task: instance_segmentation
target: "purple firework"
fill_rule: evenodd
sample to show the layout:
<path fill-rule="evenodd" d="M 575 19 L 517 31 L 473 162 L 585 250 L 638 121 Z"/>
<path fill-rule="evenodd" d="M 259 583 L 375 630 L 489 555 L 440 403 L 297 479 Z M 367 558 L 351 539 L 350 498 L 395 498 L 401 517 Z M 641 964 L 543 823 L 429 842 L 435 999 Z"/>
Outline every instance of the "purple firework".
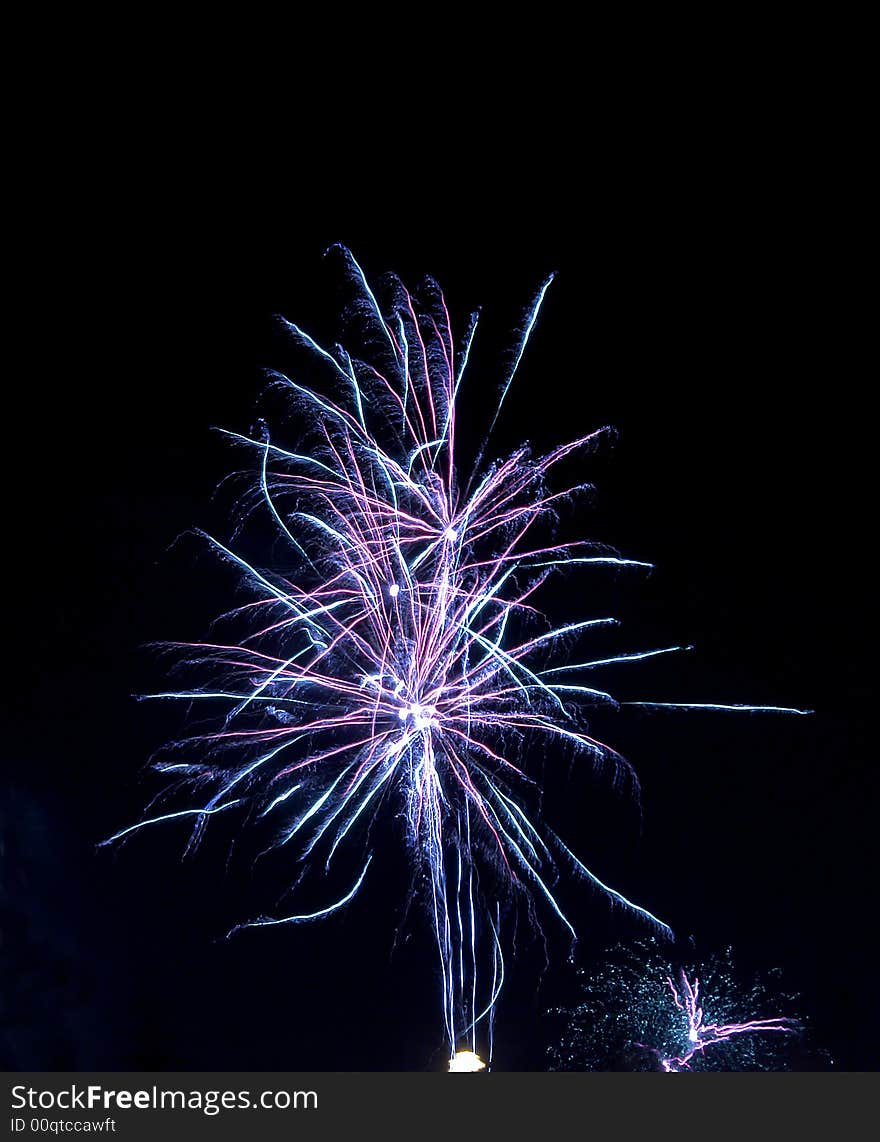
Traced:
<path fill-rule="evenodd" d="M 156 763 L 189 798 L 188 806 L 149 817 L 109 838 L 108 844 L 150 824 L 188 816 L 195 845 L 211 816 L 246 805 L 258 816 L 278 820 L 276 845 L 328 866 L 347 837 L 364 855 L 351 887 L 340 898 L 313 912 L 257 919 L 242 927 L 300 923 L 329 915 L 354 898 L 370 865 L 369 826 L 384 808 L 403 816 L 414 874 L 421 879 L 439 955 L 446 1040 L 451 1050 L 476 1042 L 477 1026 L 491 1019 L 504 976 L 501 902 L 513 890 L 544 901 L 575 938 L 551 888 L 562 866 L 663 932 L 665 924 L 603 883 L 527 808 L 536 783 L 524 771 L 525 745 L 541 739 L 629 773 L 626 761 L 587 731 L 584 710 L 618 705 L 608 692 L 589 683 L 592 671 L 607 664 L 665 653 L 673 647 L 611 657 L 572 656 L 571 647 L 615 619 L 598 615 L 552 627 L 539 613 L 534 598 L 557 570 L 649 567 L 586 541 L 555 543 L 548 529 L 556 511 L 587 485 L 550 490 L 548 477 L 563 461 L 588 451 L 608 430 L 599 428 L 536 459 L 525 446 L 504 459 L 484 465 L 485 441 L 475 463 L 462 473 L 457 452 L 456 403 L 477 325 L 476 314 L 457 348 L 442 292 L 429 280 L 415 298 L 394 278 L 381 308 L 355 260 L 342 250 L 364 334 L 360 357 L 325 349 L 294 324 L 284 326 L 327 378 L 319 391 L 276 373 L 270 379 L 298 406 L 306 434 L 298 449 L 229 433 L 258 456 L 257 495 L 286 549 L 285 570 L 263 571 L 208 535 L 210 546 L 238 568 L 252 599 L 224 618 L 246 628 L 234 638 L 182 645 L 201 682 L 194 688 L 152 695 L 220 706 L 223 720 L 213 731 L 176 744 L 178 759 Z M 545 281 L 524 317 L 509 370 L 501 383 L 491 433 L 538 316 L 550 279 Z"/>

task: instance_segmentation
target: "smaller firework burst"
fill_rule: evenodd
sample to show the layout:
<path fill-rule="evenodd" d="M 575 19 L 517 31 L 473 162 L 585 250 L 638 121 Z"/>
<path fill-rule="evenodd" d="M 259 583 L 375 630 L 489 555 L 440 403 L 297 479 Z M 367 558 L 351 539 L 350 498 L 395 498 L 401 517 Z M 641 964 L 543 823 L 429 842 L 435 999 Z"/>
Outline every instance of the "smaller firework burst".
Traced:
<path fill-rule="evenodd" d="M 790 1047 L 801 1036 L 802 1024 L 795 1016 L 773 1014 L 782 1007 L 792 1008 L 795 997 L 773 992 L 771 972 L 766 979 L 744 983 L 735 972 L 730 949 L 701 966 L 673 964 L 655 941 L 639 941 L 632 949 L 615 948 L 603 970 L 592 973 L 580 971 L 581 993 L 577 1005 L 552 1012 L 567 1019 L 560 1042 L 550 1049 L 551 1070 L 699 1071 L 790 1070 Z"/>

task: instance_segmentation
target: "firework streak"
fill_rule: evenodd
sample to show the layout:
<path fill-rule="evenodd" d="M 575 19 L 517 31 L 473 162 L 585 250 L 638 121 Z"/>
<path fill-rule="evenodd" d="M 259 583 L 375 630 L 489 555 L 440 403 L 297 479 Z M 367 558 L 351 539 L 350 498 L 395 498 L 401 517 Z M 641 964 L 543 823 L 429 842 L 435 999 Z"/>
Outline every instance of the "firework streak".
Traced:
<path fill-rule="evenodd" d="M 107 844 L 154 823 L 185 817 L 193 826 L 189 847 L 197 843 L 210 817 L 239 808 L 278 821 L 277 846 L 289 846 L 303 865 L 330 864 L 343 842 L 363 854 L 342 897 L 312 912 L 253 921 L 243 927 L 294 924 L 328 916 L 348 903 L 361 888 L 371 860 L 370 825 L 381 812 L 404 819 L 414 881 L 430 913 L 439 958 L 446 1039 L 451 1049 L 476 1042 L 477 1024 L 491 1019 L 504 976 L 501 909 L 515 892 L 541 900 L 575 936 L 551 889 L 562 867 L 662 931 L 666 925 L 601 882 L 528 808 L 537 788 L 522 767 L 528 749 L 541 742 L 629 772 L 626 761 L 586 731 L 584 708 L 618 705 L 609 693 L 590 684 L 591 670 L 680 648 L 595 657 L 573 651 L 593 630 L 616 622 L 599 615 L 552 628 L 533 601 L 542 585 L 556 572 L 649 567 L 587 542 L 554 543 L 547 531 L 556 511 L 588 485 L 548 489 L 552 470 L 594 446 L 608 430 L 592 432 L 535 459 L 525 446 L 503 460 L 484 465 L 485 443 L 463 476 L 456 450 L 456 402 L 477 325 L 475 314 L 457 351 L 443 295 L 429 280 L 416 299 L 394 278 L 382 309 L 351 254 L 340 251 L 356 293 L 361 360 L 339 347 L 329 353 L 297 326 L 284 322 L 295 344 L 308 354 L 321 386 L 314 390 L 277 373 L 270 380 L 294 401 L 308 433 L 296 452 L 272 442 L 230 434 L 258 457 L 257 494 L 286 550 L 284 571 L 262 571 L 215 539 L 204 537 L 221 557 L 237 567 L 252 598 L 225 619 L 247 626 L 240 637 L 186 645 L 187 662 L 208 682 L 195 688 L 152 695 L 224 710 L 216 729 L 175 745 L 182 760 L 160 761 L 156 767 L 180 780 L 174 791 L 189 796 L 188 807 L 147 818 L 108 839 Z M 496 419 L 536 321 L 550 278 L 528 309 L 499 391 Z"/>

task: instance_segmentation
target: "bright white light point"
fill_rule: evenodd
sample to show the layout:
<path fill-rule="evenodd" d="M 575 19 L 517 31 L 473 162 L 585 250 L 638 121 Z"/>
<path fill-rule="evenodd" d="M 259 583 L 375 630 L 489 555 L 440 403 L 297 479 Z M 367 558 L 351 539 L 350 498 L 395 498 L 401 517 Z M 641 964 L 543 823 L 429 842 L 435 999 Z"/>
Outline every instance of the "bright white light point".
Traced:
<path fill-rule="evenodd" d="M 395 598 L 399 593 L 400 589 L 398 583 L 392 583 L 389 588 L 389 594 L 391 598 Z"/>
<path fill-rule="evenodd" d="M 450 542 L 455 541 L 458 537 L 458 533 L 454 528 L 450 527 L 443 532 L 445 538 Z"/>
<path fill-rule="evenodd" d="M 450 1060 L 449 1067 L 449 1072 L 478 1072 L 484 1070 L 486 1065 L 480 1057 L 475 1053 L 469 1050 L 454 1053 Z"/>
<path fill-rule="evenodd" d="M 688 1034 L 688 1038 L 690 1042 L 698 1042 L 698 1034 L 695 1029 L 691 1029 Z"/>
<path fill-rule="evenodd" d="M 401 708 L 398 713 L 399 718 L 403 721 L 412 718 L 416 730 L 422 731 L 427 729 L 431 726 L 437 724 L 434 717 L 436 712 L 434 708 L 430 706 L 424 707 L 418 704 L 411 704 L 413 705 Z"/>

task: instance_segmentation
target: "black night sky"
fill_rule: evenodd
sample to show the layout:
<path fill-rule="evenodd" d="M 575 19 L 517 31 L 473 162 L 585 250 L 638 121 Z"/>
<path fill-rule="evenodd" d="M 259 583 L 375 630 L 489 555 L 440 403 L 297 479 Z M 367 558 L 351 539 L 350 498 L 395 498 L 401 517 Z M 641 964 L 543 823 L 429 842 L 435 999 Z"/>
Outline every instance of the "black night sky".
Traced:
<path fill-rule="evenodd" d="M 151 752 L 182 729 L 182 710 L 133 701 L 133 694 L 165 685 L 163 667 L 146 643 L 198 637 L 233 597 L 230 578 L 186 532 L 196 525 L 228 538 L 227 500 L 213 490 L 240 461 L 211 426 L 247 430 L 261 413 L 262 367 L 285 367 L 286 347 L 271 316 L 279 312 L 330 343 L 338 335 L 339 267 L 321 255 L 333 241 L 348 244 L 371 278 L 393 270 L 412 284 L 428 272 L 441 283 L 458 329 L 482 306 L 488 339 L 462 398 L 462 419 L 481 411 L 497 380 L 492 357 L 549 271 L 558 272 L 505 412 L 495 446 L 551 445 L 603 424 L 617 426 L 617 445 L 584 464 L 598 495 L 576 518 L 579 531 L 657 565 L 652 575 L 608 576 L 596 590 L 624 622 L 617 636 L 628 649 L 694 643 L 691 655 L 617 667 L 605 681 L 622 697 L 777 704 L 814 708 L 812 718 L 700 713 L 602 714 L 593 725 L 631 760 L 642 782 L 642 813 L 584 767 L 545 763 L 546 817 L 602 878 L 651 909 L 707 954 L 730 944 L 745 974 L 778 967 L 810 1023 L 810 1040 L 844 1070 L 874 1070 L 879 1056 L 868 1018 L 875 1009 L 875 772 L 867 751 L 868 579 L 873 577 L 865 486 L 868 440 L 862 376 L 849 346 L 859 316 L 833 275 L 830 232 L 810 232 L 811 207 L 784 178 L 760 183 L 719 163 L 694 180 L 654 170 L 654 180 L 510 203 L 478 190 L 448 215 L 434 205 L 370 216 L 297 204 L 244 205 L 167 182 L 59 228 L 33 285 L 31 363 L 15 384 L 22 401 L 6 558 L 13 626 L 5 657 L 12 715 L 2 816 L 3 972 L 12 982 L 0 1026 L 3 1061 L 9 1069 L 420 1070 L 443 1065 L 435 957 L 425 914 L 403 911 L 408 878 L 394 820 L 361 896 L 323 924 L 222 936 L 278 896 L 288 873 L 282 862 L 253 868 L 246 845 L 219 818 L 197 855 L 183 861 L 184 828 L 155 827 L 113 852 L 95 843 L 134 820 L 159 784 L 143 770 Z M 544 913 L 549 958 L 523 925 L 496 1018 L 496 1067 L 540 1071 L 555 1028 L 545 1011 L 575 993 L 565 933 Z M 565 896 L 582 936 L 576 964 L 587 965 L 609 944 L 641 930 L 588 891 Z M 593 579 L 571 578 L 553 603 L 573 620 L 593 611 Z"/>

